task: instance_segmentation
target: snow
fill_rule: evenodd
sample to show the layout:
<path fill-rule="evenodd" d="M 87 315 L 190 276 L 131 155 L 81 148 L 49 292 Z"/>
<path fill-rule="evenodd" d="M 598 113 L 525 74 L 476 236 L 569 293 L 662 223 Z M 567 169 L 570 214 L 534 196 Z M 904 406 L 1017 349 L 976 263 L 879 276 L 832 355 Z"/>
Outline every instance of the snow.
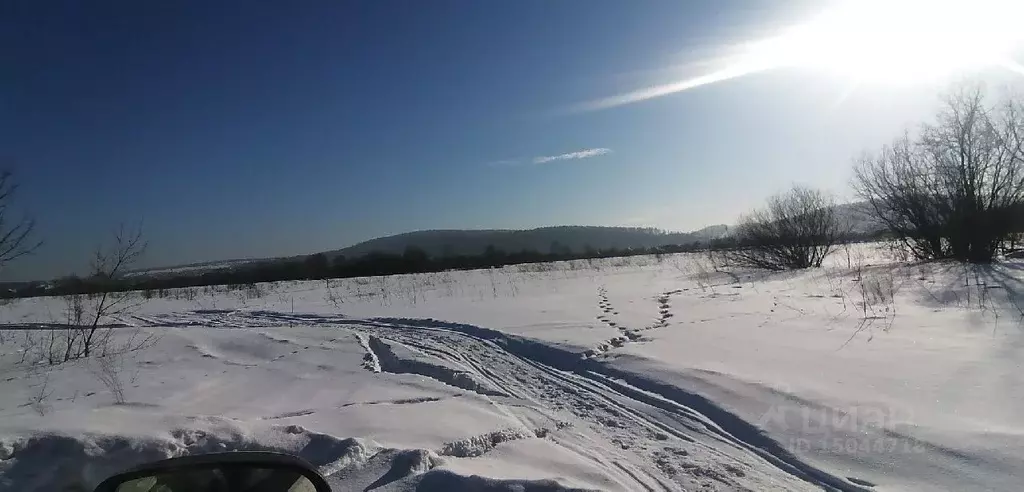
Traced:
<path fill-rule="evenodd" d="M 133 312 L 107 321 L 121 337 L 137 331 L 158 336 L 155 345 L 125 357 L 120 371 L 126 402 L 120 404 L 96 376 L 94 361 L 52 367 L 19 363 L 26 340 L 65 318 L 62 298 L 17 300 L 1 308 L 0 353 L 0 490 L 88 489 L 107 475 L 137 463 L 172 456 L 235 449 L 269 449 L 296 453 L 316 464 L 338 490 L 563 489 L 642 490 L 1016 490 L 1024 464 L 1023 361 L 1024 357 L 1024 262 L 1013 259 L 992 267 L 895 263 L 873 244 L 838 250 L 823 269 L 772 274 L 721 267 L 700 253 L 514 266 L 490 270 L 154 292 Z"/>

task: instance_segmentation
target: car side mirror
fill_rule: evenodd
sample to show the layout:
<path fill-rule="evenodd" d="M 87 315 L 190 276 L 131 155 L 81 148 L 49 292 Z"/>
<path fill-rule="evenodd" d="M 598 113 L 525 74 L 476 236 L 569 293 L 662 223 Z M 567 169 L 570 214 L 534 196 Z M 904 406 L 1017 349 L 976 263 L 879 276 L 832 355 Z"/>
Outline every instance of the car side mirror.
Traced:
<path fill-rule="evenodd" d="M 300 458 L 285 454 L 265 452 L 227 452 L 174 458 L 142 465 L 106 479 L 96 488 L 94 492 L 331 492 L 330 486 L 311 464 Z"/>

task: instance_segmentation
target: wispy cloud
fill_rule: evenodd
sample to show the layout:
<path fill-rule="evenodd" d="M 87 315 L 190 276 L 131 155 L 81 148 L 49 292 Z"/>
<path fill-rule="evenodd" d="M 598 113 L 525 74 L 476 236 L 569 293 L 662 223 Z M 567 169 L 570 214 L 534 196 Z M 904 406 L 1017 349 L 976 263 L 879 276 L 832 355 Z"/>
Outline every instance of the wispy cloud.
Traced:
<path fill-rule="evenodd" d="M 772 67 L 763 63 L 746 63 L 728 67 L 703 75 L 676 82 L 648 87 L 630 92 L 577 105 L 569 109 L 568 113 L 596 111 L 634 103 L 669 95 L 704 86 L 764 71 Z"/>
<path fill-rule="evenodd" d="M 612 150 L 607 148 L 591 148 L 558 155 L 542 156 L 534 157 L 531 162 L 535 164 L 543 164 L 556 161 L 585 159 L 608 154 L 612 152 Z"/>
<path fill-rule="evenodd" d="M 504 159 L 489 162 L 485 164 L 490 167 L 501 167 L 516 166 L 529 163 L 536 164 L 544 164 L 556 161 L 585 159 L 595 157 L 612 153 L 612 150 L 608 148 L 590 148 L 564 154 L 534 157 L 530 159 Z"/>

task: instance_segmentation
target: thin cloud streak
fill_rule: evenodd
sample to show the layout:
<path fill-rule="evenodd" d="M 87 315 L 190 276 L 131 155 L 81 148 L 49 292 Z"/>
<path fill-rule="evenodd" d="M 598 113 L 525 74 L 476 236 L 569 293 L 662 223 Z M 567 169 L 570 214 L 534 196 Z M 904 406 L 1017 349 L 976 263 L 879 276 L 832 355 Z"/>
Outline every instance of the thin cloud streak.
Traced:
<path fill-rule="evenodd" d="M 607 148 L 592 148 L 563 154 L 550 156 L 539 156 L 532 159 L 533 164 L 543 164 L 556 161 L 585 159 L 608 154 L 612 152 L 612 150 Z"/>
<path fill-rule="evenodd" d="M 489 167 L 504 167 L 517 166 L 531 163 L 536 165 L 549 163 L 555 161 L 574 160 L 585 159 L 604 155 L 612 153 L 612 150 L 608 148 L 591 148 L 563 154 L 546 156 L 538 156 L 531 159 L 505 159 L 492 161 L 485 164 Z"/>
<path fill-rule="evenodd" d="M 650 87 L 578 105 L 570 110 L 570 112 L 583 112 L 596 111 L 639 102 L 669 95 L 767 70 L 773 66 L 767 63 L 748 63 L 729 67 L 711 73 L 672 83 Z"/>

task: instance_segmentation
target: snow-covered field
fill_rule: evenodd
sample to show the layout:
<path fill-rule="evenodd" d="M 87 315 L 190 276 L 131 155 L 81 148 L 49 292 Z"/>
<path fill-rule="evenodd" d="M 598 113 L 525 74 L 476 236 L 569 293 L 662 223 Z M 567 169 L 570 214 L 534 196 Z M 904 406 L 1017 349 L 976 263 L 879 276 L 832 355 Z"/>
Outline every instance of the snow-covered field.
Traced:
<path fill-rule="evenodd" d="M 0 357 L 0 490 L 87 490 L 105 476 L 136 463 L 178 455 L 236 449 L 271 449 L 295 452 L 321 467 L 337 490 L 561 490 L 566 488 L 629 490 L 1019 490 L 1024 461 L 1024 260 L 973 269 L 951 264 L 896 265 L 870 244 L 834 253 L 825 269 L 771 274 L 720 268 L 698 254 L 516 266 L 493 270 L 154 292 L 135 311 L 116 320 L 118 337 L 155 334 L 157 343 L 121 358 L 115 370 L 101 370 L 94 361 L 51 366 L 21 363 L 27 342 L 66 318 L 67 303 L 58 297 L 19 300 L 2 307 Z M 101 378 L 112 372 L 123 386 L 124 404 Z"/>

